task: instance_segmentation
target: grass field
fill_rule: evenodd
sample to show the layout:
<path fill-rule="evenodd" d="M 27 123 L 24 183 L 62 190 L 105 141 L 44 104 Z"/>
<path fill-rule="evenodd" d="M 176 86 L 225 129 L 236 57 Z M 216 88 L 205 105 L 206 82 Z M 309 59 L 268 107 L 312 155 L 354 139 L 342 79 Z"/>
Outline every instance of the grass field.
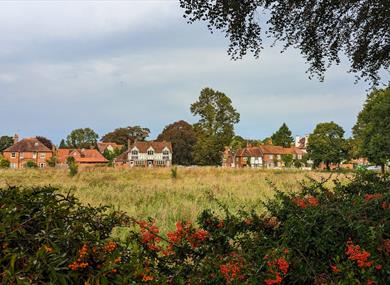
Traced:
<path fill-rule="evenodd" d="M 171 179 L 171 170 L 167 168 L 118 170 L 107 168 L 88 169 L 82 170 L 73 178 L 69 177 L 66 169 L 57 169 L 33 170 L 29 169 L 19 170 L 0 170 L 0 188 L 9 185 L 22 185 L 26 186 L 41 185 L 50 185 L 58 187 L 61 192 L 73 191 L 78 198 L 84 203 L 94 205 L 104 204 L 112 205 L 117 209 L 125 211 L 130 215 L 140 219 L 150 217 L 155 218 L 163 231 L 173 227 L 176 221 L 180 219 L 195 221 L 199 212 L 206 208 L 218 209 L 216 203 L 210 198 L 210 194 L 234 210 L 243 209 L 251 209 L 262 210 L 262 202 L 273 196 L 274 191 L 268 182 L 273 183 L 279 190 L 288 191 L 299 191 L 299 182 L 307 176 L 317 179 L 330 176 L 325 173 L 296 171 L 244 169 L 230 169 L 200 167 L 196 168 L 178 168 L 178 179 Z"/>

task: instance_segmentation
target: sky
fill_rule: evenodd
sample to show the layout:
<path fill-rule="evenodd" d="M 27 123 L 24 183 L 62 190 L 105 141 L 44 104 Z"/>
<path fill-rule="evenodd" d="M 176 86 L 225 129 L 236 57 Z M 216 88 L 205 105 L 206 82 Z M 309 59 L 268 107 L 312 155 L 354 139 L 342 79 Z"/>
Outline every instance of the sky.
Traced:
<path fill-rule="evenodd" d="M 56 144 L 74 129 L 88 127 L 94 129 L 100 136 L 119 127 L 138 125 L 151 129 L 150 139 L 154 139 L 166 125 L 179 120 L 185 120 L 193 124 L 199 119 L 190 113 L 190 105 L 197 100 L 202 88 L 209 87 L 223 92 L 230 97 L 241 118 L 235 129 L 237 134 L 247 138 L 258 139 L 270 136 L 285 121 L 295 136 L 311 133 L 317 123 L 333 121 L 341 125 L 349 136 L 366 96 L 369 85 L 362 81 L 355 84 L 355 75 L 347 73 L 348 64 L 344 63 L 327 71 L 324 83 L 315 78 L 310 80 L 306 71 L 308 67 L 298 50 L 291 49 L 284 53 L 280 53 L 281 47 L 271 48 L 267 41 L 259 60 L 249 55 L 242 60 L 232 61 L 227 53 L 228 42 L 220 32 L 210 33 L 204 23 L 187 24 L 177 1 L 141 1 L 52 1 L 0 1 L 0 135 L 12 135 L 17 133 L 22 137 L 41 135 L 52 139 Z"/>

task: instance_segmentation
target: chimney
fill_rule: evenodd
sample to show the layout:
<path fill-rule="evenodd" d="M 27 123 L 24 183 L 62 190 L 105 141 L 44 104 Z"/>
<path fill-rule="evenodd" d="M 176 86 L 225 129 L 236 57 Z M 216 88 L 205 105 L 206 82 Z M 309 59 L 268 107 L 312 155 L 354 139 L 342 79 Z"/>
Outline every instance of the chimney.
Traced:
<path fill-rule="evenodd" d="M 19 140 L 19 135 L 17 134 L 15 134 L 13 138 L 13 143 L 16 144 Z"/>

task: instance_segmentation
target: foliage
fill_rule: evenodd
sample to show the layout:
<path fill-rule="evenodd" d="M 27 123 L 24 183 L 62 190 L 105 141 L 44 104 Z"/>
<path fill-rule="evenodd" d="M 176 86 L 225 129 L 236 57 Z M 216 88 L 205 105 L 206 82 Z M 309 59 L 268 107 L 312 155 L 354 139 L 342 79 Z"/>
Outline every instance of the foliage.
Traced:
<path fill-rule="evenodd" d="M 68 148 L 68 147 L 64 139 L 63 138 L 60 142 L 59 148 L 64 149 L 64 148 Z"/>
<path fill-rule="evenodd" d="M 218 201 L 224 214 L 217 214 L 209 210 L 203 211 L 198 218 L 198 226 L 189 222 L 178 220 L 175 229 L 165 234 L 161 233 L 155 220 L 134 220 L 119 212 L 110 211 L 105 207 L 82 206 L 72 195 L 61 195 L 49 187 L 27 189 L 9 188 L 0 190 L 0 243 L 3 249 L 0 254 L 0 284 L 17 284 L 23 282 L 38 284 L 46 283 L 57 284 L 139 284 L 145 282 L 152 284 L 356 284 L 390 284 L 390 254 L 390 182 L 388 176 L 379 177 L 375 174 L 363 173 L 347 184 L 336 181 L 334 190 L 325 187 L 326 181 L 315 181 L 302 185 L 301 193 L 283 193 L 277 190 L 277 197 L 265 204 L 267 211 L 261 214 L 251 211 L 241 211 L 235 214 Z M 113 227 L 128 227 L 130 233 L 125 241 L 112 240 Z"/>
<path fill-rule="evenodd" d="M 230 150 L 234 153 L 239 149 L 244 148 L 246 145 L 247 141 L 245 139 L 238 135 L 235 135 L 232 139 L 230 145 Z"/>
<path fill-rule="evenodd" d="M 102 155 L 109 161 L 108 164 L 109 166 L 113 166 L 114 160 L 117 157 L 123 152 L 122 149 L 123 148 L 114 148 L 112 151 L 107 148 L 106 148 L 103 153 Z"/>
<path fill-rule="evenodd" d="M 299 168 L 298 169 L 303 167 L 304 166 L 304 162 L 303 161 L 298 159 L 299 158 L 295 158 L 293 161 L 293 165 L 295 168 Z"/>
<path fill-rule="evenodd" d="M 313 160 L 315 165 L 317 165 L 322 162 L 326 164 L 327 169 L 329 169 L 331 163 L 340 163 L 345 156 L 345 146 L 344 131 L 342 127 L 333 122 L 327 123 L 319 123 L 314 130 L 314 131 L 309 137 L 307 150 L 309 157 Z"/>
<path fill-rule="evenodd" d="M 13 145 L 14 139 L 13 141 L 13 137 L 9 136 L 1 136 L 0 139 L 0 152 L 1 152 L 7 148 Z"/>
<path fill-rule="evenodd" d="M 194 164 L 193 157 L 193 149 L 195 145 L 197 140 L 195 130 L 194 132 L 193 126 L 185 121 L 181 120 L 168 125 L 167 125 L 162 132 L 157 138 L 157 141 L 168 141 L 172 143 L 173 152 L 172 157 L 172 163 L 179 165 L 190 165 Z"/>
<path fill-rule="evenodd" d="M 9 168 L 10 166 L 10 162 L 2 156 L 0 154 L 0 168 Z"/>
<path fill-rule="evenodd" d="M 233 107 L 231 99 L 221 92 L 208 88 L 203 88 L 197 101 L 191 105 L 191 111 L 194 116 L 200 116 L 199 122 L 193 125 L 198 138 L 197 142 L 194 148 L 194 158 L 195 162 L 201 165 L 219 165 L 221 162 L 221 154 L 224 149 L 224 147 L 230 145 L 232 139 L 234 135 L 234 124 L 239 122 L 240 115 Z"/>
<path fill-rule="evenodd" d="M 57 158 L 56 156 L 52 156 L 51 158 L 47 160 L 47 163 L 49 167 L 55 167 L 57 164 Z"/>
<path fill-rule="evenodd" d="M 175 166 L 171 168 L 171 178 L 173 179 L 177 179 L 178 175 L 178 171 L 177 166 Z"/>
<path fill-rule="evenodd" d="M 283 44 L 283 51 L 289 47 L 298 47 L 309 65 L 309 72 L 322 78 L 327 68 L 340 62 L 340 53 L 344 53 L 351 63 L 351 71 L 375 83 L 380 79 L 379 74 L 380 69 L 387 70 L 390 66 L 390 35 L 389 22 L 390 6 L 387 0 L 365 0 L 359 1 L 349 0 L 336 2 L 321 0 L 295 1 L 291 0 L 283 1 L 271 0 L 241 1 L 229 0 L 225 1 L 203 0 L 180 0 L 180 4 L 184 11 L 184 17 L 191 23 L 198 21 L 205 21 L 210 30 L 222 30 L 230 41 L 228 52 L 234 59 L 240 58 L 252 51 L 257 58 L 262 48 L 262 38 L 264 34 L 270 35 Z M 262 30 L 262 25 L 267 29 L 266 34 Z M 258 13 L 265 9 L 265 13 Z"/>
<path fill-rule="evenodd" d="M 69 171 L 69 175 L 72 177 L 76 175 L 78 172 L 78 166 L 76 162 L 74 157 L 73 156 L 69 156 L 67 159 L 67 163 Z"/>
<path fill-rule="evenodd" d="M 97 140 L 99 136 L 90 128 L 81 128 L 79 129 L 74 130 L 67 136 L 66 143 L 67 147 L 72 148 L 91 148 L 96 146 Z"/>
<path fill-rule="evenodd" d="M 44 145 L 51 150 L 53 149 L 53 144 L 51 140 L 45 137 L 41 136 L 37 136 L 36 138 Z"/>
<path fill-rule="evenodd" d="M 273 145 L 285 147 L 285 148 L 290 147 L 294 140 L 292 137 L 292 134 L 290 130 L 286 124 L 284 122 L 278 131 L 277 131 L 271 136 L 272 142 Z"/>
<path fill-rule="evenodd" d="M 293 165 L 294 159 L 292 154 L 283 154 L 281 157 L 281 158 L 283 162 L 285 167 L 291 167 Z"/>
<path fill-rule="evenodd" d="M 390 86 L 385 89 L 379 90 L 375 90 L 370 94 L 369 94 L 362 110 L 358 116 L 357 122 L 353 129 L 353 133 L 359 145 L 359 152 L 363 157 L 367 157 L 372 162 L 382 166 L 382 172 L 384 172 L 384 165 L 386 165 L 390 159 L 390 100 Z"/>
<path fill-rule="evenodd" d="M 149 136 L 150 130 L 146 128 L 139 126 L 127 126 L 129 127 L 122 128 L 118 128 L 113 131 L 106 134 L 102 137 L 101 141 L 104 142 L 113 142 L 122 145 L 127 145 L 129 140 L 132 143 L 137 140 L 138 141 L 143 141 Z"/>
<path fill-rule="evenodd" d="M 25 167 L 28 168 L 37 168 L 38 166 L 36 162 L 32 160 L 28 160 L 25 164 Z"/>

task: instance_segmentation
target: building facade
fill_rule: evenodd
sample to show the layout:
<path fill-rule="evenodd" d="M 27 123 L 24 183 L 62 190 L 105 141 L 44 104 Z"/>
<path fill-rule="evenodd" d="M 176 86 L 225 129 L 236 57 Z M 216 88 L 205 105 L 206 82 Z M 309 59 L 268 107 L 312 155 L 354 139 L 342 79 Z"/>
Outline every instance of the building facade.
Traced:
<path fill-rule="evenodd" d="M 169 142 L 143 141 L 139 142 L 129 143 L 128 150 L 119 156 L 115 160 L 115 165 L 119 167 L 167 167 L 172 165 L 172 144 Z"/>
<path fill-rule="evenodd" d="M 57 164 L 60 166 L 65 166 L 67 162 L 68 157 L 72 157 L 74 158 L 76 163 L 81 166 L 89 166 L 104 165 L 108 163 L 108 161 L 98 150 L 94 149 L 58 149 L 56 154 L 57 156 Z"/>
<path fill-rule="evenodd" d="M 20 142 L 17 135 L 15 135 L 14 140 L 14 144 L 10 147 L 4 150 L 3 151 L 3 157 L 10 162 L 10 167 L 15 169 L 22 168 L 26 167 L 27 162 L 30 161 L 34 162 L 39 168 L 45 168 L 47 165 L 47 161 L 52 158 L 54 151 L 45 146 L 44 144 L 35 137 L 28 138 L 22 139 Z"/>

